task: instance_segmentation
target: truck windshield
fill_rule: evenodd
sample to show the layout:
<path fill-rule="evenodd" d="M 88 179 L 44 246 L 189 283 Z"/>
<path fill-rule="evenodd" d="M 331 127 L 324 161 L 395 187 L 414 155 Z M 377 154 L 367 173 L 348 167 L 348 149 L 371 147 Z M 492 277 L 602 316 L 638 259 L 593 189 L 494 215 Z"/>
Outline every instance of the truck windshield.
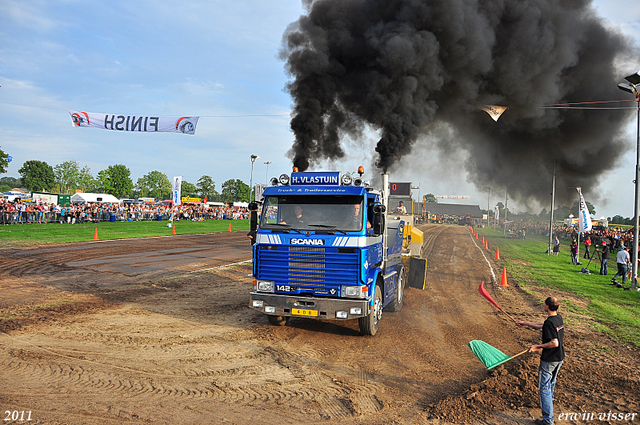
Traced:
<path fill-rule="evenodd" d="M 286 229 L 324 231 L 362 231 L 363 215 L 363 196 L 325 196 L 319 195 L 317 196 L 270 196 L 265 198 L 260 223 L 260 227 L 264 229 Z"/>

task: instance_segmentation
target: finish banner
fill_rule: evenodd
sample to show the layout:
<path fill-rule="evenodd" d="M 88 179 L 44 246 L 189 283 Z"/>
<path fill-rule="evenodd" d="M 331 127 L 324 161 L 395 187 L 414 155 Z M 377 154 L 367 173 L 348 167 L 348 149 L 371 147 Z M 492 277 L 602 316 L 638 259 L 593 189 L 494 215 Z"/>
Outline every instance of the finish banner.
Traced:
<path fill-rule="evenodd" d="M 69 111 L 74 127 L 90 127 L 118 131 L 141 132 L 170 132 L 194 135 L 199 117 L 169 117 L 147 116 L 124 115 L 93 113 L 78 111 Z"/>

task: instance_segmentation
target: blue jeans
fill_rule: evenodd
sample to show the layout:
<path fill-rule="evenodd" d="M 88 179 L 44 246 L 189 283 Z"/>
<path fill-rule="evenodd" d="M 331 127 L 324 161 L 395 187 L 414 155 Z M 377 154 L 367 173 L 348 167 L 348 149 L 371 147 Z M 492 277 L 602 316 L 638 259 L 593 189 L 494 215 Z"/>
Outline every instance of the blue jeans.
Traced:
<path fill-rule="evenodd" d="M 543 420 L 549 424 L 553 424 L 554 420 L 553 406 L 554 392 L 557 376 L 563 362 L 547 362 L 541 360 L 539 368 L 539 392 L 540 404 L 542 412 Z"/>
<path fill-rule="evenodd" d="M 601 260 L 600 275 L 608 275 L 608 259 L 603 259 Z"/>
<path fill-rule="evenodd" d="M 571 253 L 572 259 L 572 263 L 575 265 L 579 264 L 578 263 L 578 256 L 577 252 L 573 252 Z"/>
<path fill-rule="evenodd" d="M 618 272 L 614 275 L 613 280 L 615 280 L 618 276 L 622 276 L 622 282 L 623 286 L 626 282 L 627 270 L 627 264 L 619 263 L 617 263 L 618 268 Z"/>

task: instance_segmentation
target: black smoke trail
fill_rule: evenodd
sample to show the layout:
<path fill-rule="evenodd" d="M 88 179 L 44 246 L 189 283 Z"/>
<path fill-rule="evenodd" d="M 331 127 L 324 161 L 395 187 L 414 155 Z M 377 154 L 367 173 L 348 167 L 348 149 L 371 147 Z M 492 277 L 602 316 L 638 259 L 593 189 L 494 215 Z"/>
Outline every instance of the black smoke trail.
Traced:
<path fill-rule="evenodd" d="M 630 99 L 615 86 L 632 70 L 617 70 L 615 63 L 636 53 L 634 44 L 617 31 L 607 28 L 586 0 L 306 0 L 307 13 L 286 30 L 281 53 L 291 79 L 286 88 L 294 100 L 291 127 L 296 138 L 289 154 L 301 171 L 324 159 L 337 159 L 346 155 L 341 145 L 342 136 L 358 137 L 365 124 L 379 131 L 380 137 L 376 147 L 378 166 L 384 170 L 400 166 L 419 136 L 436 136 L 443 151 L 451 151 L 452 145 L 469 153 L 465 172 L 478 187 L 508 185 L 512 199 L 546 201 L 549 197 L 550 175 L 555 160 L 558 172 L 558 199 L 575 198 L 575 190 L 569 186 L 593 187 L 602 173 L 613 168 L 627 145 L 618 137 L 633 109 L 590 110 L 549 108 L 544 105 L 595 100 Z M 477 107 L 489 104 L 510 107 L 497 123 Z M 417 161 L 431 152 L 412 152 L 411 161 Z M 438 132 L 443 126 L 454 131 Z M 621 105 L 633 108 L 634 102 Z"/>

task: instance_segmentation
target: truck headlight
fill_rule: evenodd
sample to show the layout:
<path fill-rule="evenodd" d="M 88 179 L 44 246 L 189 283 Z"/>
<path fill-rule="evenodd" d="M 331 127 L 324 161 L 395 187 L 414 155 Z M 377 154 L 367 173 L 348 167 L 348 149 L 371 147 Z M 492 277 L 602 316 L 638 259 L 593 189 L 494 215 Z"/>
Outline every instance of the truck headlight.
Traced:
<path fill-rule="evenodd" d="M 265 303 L 261 300 L 253 300 L 252 302 L 252 306 L 255 308 L 262 308 L 264 304 Z"/>
<path fill-rule="evenodd" d="M 348 317 L 348 313 L 345 311 L 337 311 L 336 314 L 336 318 L 341 319 L 347 319 Z"/>
<path fill-rule="evenodd" d="M 350 308 L 350 314 L 353 315 L 361 315 L 362 313 L 362 309 L 358 307 L 354 307 Z"/>
<path fill-rule="evenodd" d="M 262 292 L 269 292 L 273 293 L 274 291 L 274 282 L 272 281 L 266 281 L 258 280 L 257 283 L 257 291 Z"/>
<path fill-rule="evenodd" d="M 265 313 L 276 313 L 276 307 L 272 306 L 265 306 L 264 309 Z"/>
<path fill-rule="evenodd" d="M 341 293 L 342 297 L 357 298 L 367 298 L 367 286 L 361 286 L 341 285 Z"/>

